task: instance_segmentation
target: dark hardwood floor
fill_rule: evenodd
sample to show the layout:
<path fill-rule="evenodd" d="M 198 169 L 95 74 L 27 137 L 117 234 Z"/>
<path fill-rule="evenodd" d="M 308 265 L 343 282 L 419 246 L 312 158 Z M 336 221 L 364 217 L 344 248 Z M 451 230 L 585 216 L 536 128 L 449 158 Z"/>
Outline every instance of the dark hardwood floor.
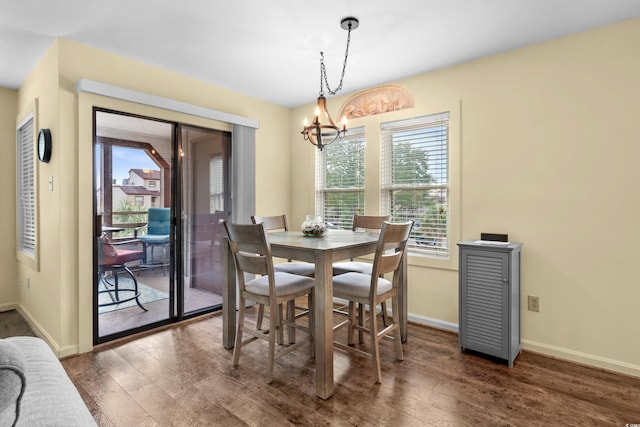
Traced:
<path fill-rule="evenodd" d="M 213 425 L 232 426 L 334 425 L 339 426 L 503 426 L 569 425 L 582 426 L 623 426 L 628 423 L 640 423 L 640 379 L 567 362 L 524 351 L 517 359 L 513 369 L 480 355 L 460 352 L 455 334 L 414 324 L 409 325 L 409 340 L 404 346 L 404 362 L 395 361 L 392 342 L 381 342 L 382 384 L 374 384 L 370 360 L 336 350 L 334 358 L 336 387 L 334 396 L 325 401 L 315 397 L 314 365 L 305 348 L 287 355 L 277 361 L 274 381 L 270 386 L 264 381 L 266 342 L 253 343 L 244 348 L 237 371 L 231 368 L 231 351 L 222 348 L 222 316 L 210 315 L 203 319 L 191 321 L 133 339 L 106 344 L 90 353 L 63 360 L 63 364 L 100 426 L 209 426 Z"/>

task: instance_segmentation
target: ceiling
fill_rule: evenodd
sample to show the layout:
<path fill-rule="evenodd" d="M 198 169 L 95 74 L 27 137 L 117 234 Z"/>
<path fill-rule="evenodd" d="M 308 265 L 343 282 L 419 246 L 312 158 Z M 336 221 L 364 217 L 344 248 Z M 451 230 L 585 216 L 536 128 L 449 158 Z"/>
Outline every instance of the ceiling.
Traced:
<path fill-rule="evenodd" d="M 640 16 L 640 0 L 326 0 L 320 1 L 288 0 L 12 0 L 2 2 L 0 17 L 0 86 L 17 89 L 57 37 L 69 39 L 151 64 L 286 107 L 293 107 L 312 102 L 319 93 L 319 52 L 324 51 L 329 83 L 333 88 L 338 85 L 345 49 L 347 32 L 340 28 L 341 18 L 355 15 L 360 21 L 359 29 L 353 31 L 343 91 L 347 93 L 406 77 L 597 27 Z"/>

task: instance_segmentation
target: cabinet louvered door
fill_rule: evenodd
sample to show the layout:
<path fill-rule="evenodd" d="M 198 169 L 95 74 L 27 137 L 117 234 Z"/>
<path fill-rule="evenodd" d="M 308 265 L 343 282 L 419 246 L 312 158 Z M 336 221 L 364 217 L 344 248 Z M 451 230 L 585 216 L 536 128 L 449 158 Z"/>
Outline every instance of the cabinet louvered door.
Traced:
<path fill-rule="evenodd" d="M 461 291 L 464 298 L 461 298 L 461 322 L 460 326 L 461 340 L 461 347 L 471 349 L 502 358 L 508 359 L 508 336 L 509 330 L 508 317 L 509 309 L 508 268 L 509 259 L 506 253 L 475 250 L 464 250 L 463 254 L 461 275 L 464 279 L 461 284 Z"/>

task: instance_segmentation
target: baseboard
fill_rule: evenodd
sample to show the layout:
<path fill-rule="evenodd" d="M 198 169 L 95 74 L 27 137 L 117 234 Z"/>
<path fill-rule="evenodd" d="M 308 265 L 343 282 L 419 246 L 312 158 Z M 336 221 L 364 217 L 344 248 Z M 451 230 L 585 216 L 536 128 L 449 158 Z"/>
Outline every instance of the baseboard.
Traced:
<path fill-rule="evenodd" d="M 456 333 L 456 335 L 459 331 L 459 327 L 457 323 L 454 323 L 437 319 L 416 315 L 410 313 L 407 315 L 408 321 L 415 323 L 420 324 L 438 329 L 440 329 Z"/>
<path fill-rule="evenodd" d="M 7 303 L 3 304 L 0 304 L 0 312 L 9 311 L 14 310 L 18 308 L 18 304 L 16 303 Z"/>
<path fill-rule="evenodd" d="M 69 346 L 62 348 L 60 348 L 56 341 L 48 333 L 35 319 L 27 309 L 23 305 L 18 305 L 16 308 L 31 328 L 36 334 L 39 337 L 46 341 L 47 343 L 57 356 L 58 358 L 67 356 L 78 353 L 78 346 Z"/>
<path fill-rule="evenodd" d="M 522 339 L 522 348 L 529 351 L 552 357 L 581 364 L 608 370 L 633 376 L 640 377 L 640 366 L 602 357 L 592 355 L 560 347 L 545 344 L 529 340 Z"/>
<path fill-rule="evenodd" d="M 633 376 L 640 377 L 640 366 L 602 357 L 597 356 L 537 342 L 523 339 L 522 344 L 522 349 L 571 362 L 577 363 Z M 459 324 L 445 321 L 416 315 L 409 313 L 408 320 L 415 323 L 448 331 L 455 333 L 459 333 Z"/>

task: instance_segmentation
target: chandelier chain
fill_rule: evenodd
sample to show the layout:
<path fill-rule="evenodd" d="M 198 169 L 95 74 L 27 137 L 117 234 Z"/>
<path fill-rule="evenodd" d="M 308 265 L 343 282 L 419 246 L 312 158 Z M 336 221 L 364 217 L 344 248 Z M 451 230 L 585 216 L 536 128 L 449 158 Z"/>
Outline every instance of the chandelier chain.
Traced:
<path fill-rule="evenodd" d="M 320 95 L 323 96 L 323 83 L 322 79 L 324 78 L 324 86 L 326 86 L 327 90 L 330 95 L 334 95 L 342 89 L 343 85 L 343 81 L 346 69 L 347 62 L 349 51 L 351 28 L 351 24 L 349 24 L 347 41 L 346 45 L 345 54 L 342 71 L 340 79 L 339 84 L 335 90 L 331 90 L 328 80 L 325 66 L 324 61 L 324 55 L 321 51 L 321 84 Z"/>

